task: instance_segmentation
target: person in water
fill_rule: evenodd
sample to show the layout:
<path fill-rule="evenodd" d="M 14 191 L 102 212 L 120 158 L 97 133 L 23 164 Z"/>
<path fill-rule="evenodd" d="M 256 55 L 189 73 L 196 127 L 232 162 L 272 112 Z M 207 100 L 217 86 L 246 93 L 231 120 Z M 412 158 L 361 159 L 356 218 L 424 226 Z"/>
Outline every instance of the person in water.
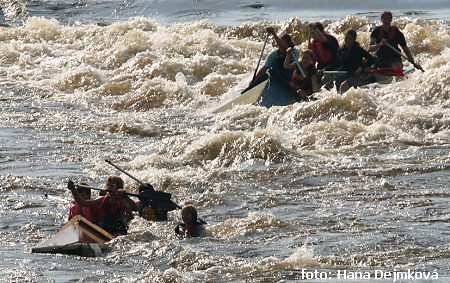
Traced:
<path fill-rule="evenodd" d="M 324 27 L 320 22 L 316 22 L 309 25 L 311 30 L 311 36 L 313 40 L 311 42 L 311 48 L 314 60 L 317 64 L 317 69 L 323 69 L 335 61 L 339 44 L 336 38 L 332 35 L 325 31 L 324 32 Z"/>
<path fill-rule="evenodd" d="M 69 213 L 68 220 L 71 220 L 74 216 L 79 215 L 83 216 L 84 217 L 91 222 L 95 224 L 97 224 L 97 219 L 93 216 L 95 216 L 95 212 L 93 208 L 94 207 L 84 207 L 80 206 L 77 202 L 73 202 L 69 210 Z M 81 187 L 82 188 L 77 188 L 77 190 L 79 194 L 82 198 L 87 200 L 92 198 L 91 197 L 91 191 L 89 188 L 85 188 Z"/>
<path fill-rule="evenodd" d="M 148 205 L 144 205 L 139 199 L 136 203 L 138 207 L 138 211 L 140 216 L 146 220 L 155 221 L 164 221 L 168 220 L 168 212 L 176 209 L 176 208 L 173 202 L 159 203 L 152 202 Z M 147 183 L 144 185 L 139 185 L 139 194 L 143 194 L 146 190 L 154 191 L 153 186 Z"/>
<path fill-rule="evenodd" d="M 338 70 L 347 71 L 346 75 L 339 76 L 335 81 L 337 89 L 341 92 L 345 92 L 351 87 L 356 87 L 361 86 L 370 82 L 371 78 L 369 75 L 363 73 L 363 71 L 368 71 L 368 67 L 372 65 L 375 61 L 375 58 L 360 46 L 356 40 L 357 34 L 355 30 L 351 29 L 345 33 L 345 45 L 339 48 L 335 62 L 328 66 L 325 70 Z M 332 87 L 329 84 L 328 87 Z"/>
<path fill-rule="evenodd" d="M 182 208 L 181 212 L 181 216 L 183 223 L 176 226 L 174 230 L 175 234 L 188 238 L 191 237 L 198 237 L 202 236 L 205 232 L 203 225 L 197 221 L 197 211 L 193 205 L 187 205 Z"/>
<path fill-rule="evenodd" d="M 267 58 L 265 62 L 263 67 L 258 71 L 254 79 L 250 82 L 250 86 L 251 85 L 265 75 L 268 70 L 272 70 L 272 74 L 276 74 L 280 78 L 286 82 L 289 82 L 292 74 L 292 70 L 288 70 L 283 67 L 286 55 L 286 50 L 289 48 L 294 48 L 294 44 L 290 35 L 288 34 L 284 34 L 280 37 L 276 34 L 273 27 L 267 27 L 266 30 L 268 33 L 272 34 L 279 48 L 270 53 Z M 297 49 L 293 49 L 297 58 L 299 54 Z"/>
<path fill-rule="evenodd" d="M 75 187 L 73 182 L 69 180 L 67 185 L 77 203 L 83 207 L 95 207 L 99 226 L 108 232 L 114 235 L 122 235 L 127 234 L 127 228 L 128 230 L 127 221 L 129 221 L 127 214 L 128 211 L 137 211 L 138 208 L 135 202 L 128 197 L 123 189 L 124 187 L 124 182 L 120 177 L 112 175 L 107 178 L 105 185 L 106 189 L 110 190 L 105 196 L 101 196 L 95 199 L 83 199 Z"/>
<path fill-rule="evenodd" d="M 376 52 L 377 59 L 376 60 L 376 67 L 385 68 L 403 68 L 402 60 L 400 55 L 387 45 L 388 44 L 400 52 L 399 44 L 400 45 L 411 62 L 415 63 L 414 59 L 409 48 L 408 47 L 403 33 L 395 26 L 391 26 L 393 17 L 391 11 L 385 11 L 381 13 L 382 26 L 378 26 L 371 32 L 368 52 Z"/>
<path fill-rule="evenodd" d="M 287 49 L 287 50 L 287 55 L 285 59 L 284 66 L 287 69 L 295 69 L 291 77 L 291 85 L 297 92 L 303 100 L 307 100 L 312 94 L 318 91 L 318 79 L 317 70 L 314 66 L 312 50 L 307 50 L 302 53 L 302 57 L 299 63 L 302 69 L 306 76 L 306 78 L 304 78 L 297 66 L 297 62 L 290 63 L 292 55 L 292 48 Z"/>

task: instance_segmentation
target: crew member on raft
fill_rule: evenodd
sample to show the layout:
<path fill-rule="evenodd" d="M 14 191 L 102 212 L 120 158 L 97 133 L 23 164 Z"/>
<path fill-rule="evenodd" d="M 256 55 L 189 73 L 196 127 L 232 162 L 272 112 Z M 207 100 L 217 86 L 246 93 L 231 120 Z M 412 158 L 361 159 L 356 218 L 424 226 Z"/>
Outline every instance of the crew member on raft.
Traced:
<path fill-rule="evenodd" d="M 250 85 L 257 81 L 266 74 L 267 70 L 273 70 L 272 74 L 278 74 L 278 76 L 288 83 L 292 74 L 292 70 L 288 70 L 284 68 L 284 62 L 286 55 L 286 50 L 289 48 L 294 48 L 294 44 L 290 35 L 288 34 L 283 34 L 280 38 L 275 32 L 273 27 L 267 27 L 266 30 L 268 33 L 272 34 L 278 46 L 277 50 L 271 52 L 268 56 L 263 67 L 258 71 L 253 81 L 250 82 Z M 297 49 L 293 49 L 297 58 L 299 54 Z"/>
<path fill-rule="evenodd" d="M 124 194 L 124 182 L 120 177 L 112 175 L 107 178 L 105 185 L 106 188 L 115 192 L 108 192 L 106 196 L 101 196 L 95 199 L 83 199 L 76 189 L 73 182 L 69 180 L 67 185 L 77 203 L 83 207 L 96 207 L 96 212 L 99 226 L 108 232 L 114 235 L 122 235 L 127 234 L 127 228 L 128 230 L 127 222 L 129 219 L 124 212 L 138 211 L 136 203 Z"/>
<path fill-rule="evenodd" d="M 202 224 L 197 221 L 197 211 L 193 205 L 187 205 L 182 208 L 181 212 L 181 216 L 183 223 L 176 226 L 174 230 L 175 234 L 188 238 L 191 237 L 199 237 L 205 234 L 205 230 Z"/>
<path fill-rule="evenodd" d="M 140 200 L 136 202 L 138 207 L 138 211 L 140 216 L 146 220 L 157 221 L 164 221 L 168 220 L 168 212 L 177 209 L 173 202 L 167 203 L 151 203 L 148 205 L 144 205 Z M 139 194 L 141 194 L 147 190 L 153 190 L 153 186 L 147 183 L 146 185 L 139 185 Z"/>
<path fill-rule="evenodd" d="M 319 22 L 310 24 L 311 36 L 313 39 L 311 43 L 311 48 L 313 55 L 314 61 L 317 62 L 317 69 L 323 69 L 335 61 L 339 44 L 336 38 L 327 32 L 324 31 L 324 26 Z"/>
<path fill-rule="evenodd" d="M 287 55 L 283 66 L 287 69 L 295 69 L 291 77 L 291 85 L 297 92 L 303 100 L 307 100 L 311 95 L 319 90 L 318 83 L 317 84 L 318 79 L 317 70 L 314 66 L 313 55 L 311 50 L 307 50 L 302 53 L 302 57 L 299 63 L 307 78 L 304 78 L 297 66 L 296 62 L 289 63 L 292 57 L 292 48 L 287 48 Z"/>
<path fill-rule="evenodd" d="M 345 33 L 345 45 L 338 49 L 336 61 L 334 62 L 324 70 L 340 70 L 348 72 L 346 73 L 348 74 L 337 77 L 335 81 L 337 89 L 341 92 L 345 92 L 351 87 L 356 87 L 361 86 L 370 82 L 372 78 L 368 74 L 364 74 L 363 71 L 368 71 L 368 67 L 375 62 L 375 58 L 356 42 L 357 34 L 355 30 L 351 29 Z M 327 87 L 331 87 L 329 83 Z"/>
<path fill-rule="evenodd" d="M 84 207 L 80 206 L 77 202 L 73 202 L 70 208 L 68 220 L 71 220 L 74 216 L 79 215 L 83 216 L 91 222 L 95 224 L 97 224 L 97 220 L 98 219 L 94 218 L 95 212 L 95 211 L 93 207 Z M 91 191 L 89 188 L 79 187 L 81 188 L 77 188 L 77 190 L 80 196 L 84 199 L 91 199 Z"/>
<path fill-rule="evenodd" d="M 369 52 L 376 52 L 377 59 L 376 60 L 376 67 L 385 68 L 397 68 L 402 69 L 403 67 L 401 56 L 385 44 L 388 43 L 400 52 L 398 45 L 400 45 L 411 62 L 415 63 L 415 62 L 410 50 L 407 45 L 404 35 L 396 26 L 392 26 L 392 13 L 389 11 L 383 11 L 381 14 L 382 25 L 375 28 L 372 32 L 370 36 L 369 49 L 368 47 Z"/>

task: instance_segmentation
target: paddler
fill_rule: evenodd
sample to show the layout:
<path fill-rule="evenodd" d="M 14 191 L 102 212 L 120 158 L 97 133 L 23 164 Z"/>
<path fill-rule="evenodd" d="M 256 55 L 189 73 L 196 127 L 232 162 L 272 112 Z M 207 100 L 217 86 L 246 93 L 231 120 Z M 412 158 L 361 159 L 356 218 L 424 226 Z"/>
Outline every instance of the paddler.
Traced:
<path fill-rule="evenodd" d="M 314 61 L 317 62 L 317 69 L 323 69 L 335 61 L 339 44 L 335 37 L 324 30 L 324 26 L 319 22 L 311 23 L 309 26 L 311 30 L 311 38 L 312 36 L 311 48 L 313 55 Z"/>
<path fill-rule="evenodd" d="M 181 236 L 188 238 L 191 237 L 199 237 L 205 235 L 205 230 L 203 226 L 197 219 L 197 211 L 195 207 L 191 205 L 187 205 L 182 208 L 181 212 L 181 216 L 183 223 L 176 226 L 174 230 L 175 234 Z"/>
<path fill-rule="evenodd" d="M 407 45 L 404 35 L 396 26 L 391 25 L 393 17 L 391 11 L 383 11 L 381 14 L 382 25 L 375 28 L 372 32 L 370 36 L 369 49 L 368 47 L 369 52 L 376 52 L 377 59 L 375 65 L 381 68 L 397 68 L 402 69 L 403 67 L 401 56 L 399 53 L 400 51 L 399 44 L 407 56 L 410 62 L 415 63 L 414 59 L 410 50 Z M 398 52 L 395 51 L 390 47 L 395 48 Z M 418 67 L 422 68 L 421 66 L 417 64 Z"/>
<path fill-rule="evenodd" d="M 302 69 L 306 76 L 306 78 L 302 75 L 298 67 L 296 62 L 289 63 L 292 57 L 292 48 L 287 48 L 287 55 L 283 66 L 287 69 L 295 69 L 291 77 L 291 85 L 297 92 L 303 100 L 307 100 L 311 95 L 319 90 L 318 84 L 318 80 L 317 69 L 314 67 L 313 54 L 311 50 L 307 50 L 302 53 L 302 57 L 299 62 Z"/>
<path fill-rule="evenodd" d="M 99 226 L 108 232 L 114 235 L 123 235 L 127 233 L 129 217 L 128 213 L 131 211 L 137 211 L 138 209 L 137 204 L 124 193 L 124 181 L 118 176 L 113 175 L 108 177 L 105 184 L 105 188 L 113 191 L 108 192 L 105 196 L 101 196 L 95 199 L 85 199 L 81 196 L 71 180 L 69 180 L 67 185 L 77 203 L 83 207 L 96 207 L 98 222 Z"/>
<path fill-rule="evenodd" d="M 295 54 L 298 59 L 299 51 L 294 48 L 294 44 L 290 35 L 285 33 L 279 37 L 276 33 L 273 27 L 267 27 L 266 30 L 268 33 L 272 34 L 279 48 L 270 53 L 267 58 L 265 62 L 263 67 L 258 71 L 254 79 L 250 82 L 250 86 L 251 85 L 265 75 L 268 70 L 272 70 L 272 74 L 276 75 L 284 81 L 289 82 L 292 74 L 292 70 L 288 70 L 284 68 L 284 63 L 286 55 L 286 50 L 289 48 L 293 48 Z"/>
<path fill-rule="evenodd" d="M 372 79 L 370 75 L 364 73 L 364 71 L 369 71 L 369 67 L 375 62 L 375 58 L 358 44 L 357 40 L 356 42 L 357 34 L 355 30 L 351 29 L 345 33 L 345 45 L 338 49 L 336 60 L 324 70 L 337 70 L 346 71 L 346 75 L 342 75 L 336 78 L 335 81 L 337 89 L 341 92 L 345 92 L 351 87 L 357 87 L 369 83 Z"/>
<path fill-rule="evenodd" d="M 83 216 L 91 222 L 95 224 L 97 224 L 97 220 L 95 217 L 95 211 L 93 207 L 84 207 L 80 206 L 77 202 L 74 201 L 71 206 L 69 210 L 69 213 L 68 220 L 71 220 L 74 216 L 79 215 Z M 78 189 L 77 187 L 78 194 L 84 199 L 91 199 L 91 190 L 88 188 L 83 187 L 79 187 Z"/>

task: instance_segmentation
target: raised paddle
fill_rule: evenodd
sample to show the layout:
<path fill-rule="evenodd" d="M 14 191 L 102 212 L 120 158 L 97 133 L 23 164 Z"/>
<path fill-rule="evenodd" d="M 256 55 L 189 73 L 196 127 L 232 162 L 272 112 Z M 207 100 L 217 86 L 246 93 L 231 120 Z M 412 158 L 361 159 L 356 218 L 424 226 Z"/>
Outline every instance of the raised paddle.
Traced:
<path fill-rule="evenodd" d="M 265 47 L 268 40 L 269 34 L 270 33 L 266 33 L 266 35 L 262 49 L 260 53 L 260 55 L 256 66 L 252 80 L 252 83 L 255 78 L 259 67 L 260 62 L 262 58 Z"/>
<path fill-rule="evenodd" d="M 368 73 L 381 75 L 386 76 L 396 76 L 400 77 L 404 76 L 404 72 L 401 69 L 397 68 L 379 68 L 363 73 Z M 348 73 L 347 71 L 324 71 L 325 74 L 342 74 L 344 75 Z"/>
<path fill-rule="evenodd" d="M 424 71 L 424 69 L 422 67 L 415 63 L 411 61 L 408 57 L 403 54 L 398 50 L 388 43 L 386 43 L 387 46 L 395 52 L 401 56 L 412 64 L 413 64 L 414 67 L 422 71 L 423 73 Z"/>
<path fill-rule="evenodd" d="M 154 192 L 162 193 L 164 192 L 155 191 L 153 187 L 149 184 L 143 182 L 137 178 L 133 176 L 117 165 L 115 164 L 111 161 L 107 159 L 105 159 L 106 162 L 118 170 L 137 182 L 149 190 L 144 190 L 143 192 L 147 191 Z M 170 201 L 176 208 L 181 209 L 183 208 L 178 204 L 170 200 Z M 202 224 L 207 224 L 203 219 L 199 218 L 198 217 L 198 221 Z"/>

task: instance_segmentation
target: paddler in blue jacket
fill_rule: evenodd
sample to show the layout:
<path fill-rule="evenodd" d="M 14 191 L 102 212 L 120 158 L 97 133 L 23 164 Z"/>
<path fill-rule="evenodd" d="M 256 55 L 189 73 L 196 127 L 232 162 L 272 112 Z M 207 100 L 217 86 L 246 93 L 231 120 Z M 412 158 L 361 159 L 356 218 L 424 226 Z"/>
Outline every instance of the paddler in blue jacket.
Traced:
<path fill-rule="evenodd" d="M 287 83 L 289 82 L 293 71 L 293 69 L 284 69 L 284 63 L 286 55 L 286 50 L 289 48 L 293 48 L 293 52 L 297 59 L 299 55 L 299 51 L 296 49 L 294 49 L 294 44 L 290 35 L 285 33 L 280 37 L 276 34 L 273 27 L 267 27 L 266 30 L 268 33 L 272 34 L 278 46 L 278 49 L 270 53 L 267 58 L 264 65 L 257 73 L 250 85 L 256 82 L 262 77 L 264 76 L 269 69 L 273 71 L 272 74 L 276 74 L 280 78 Z"/>

